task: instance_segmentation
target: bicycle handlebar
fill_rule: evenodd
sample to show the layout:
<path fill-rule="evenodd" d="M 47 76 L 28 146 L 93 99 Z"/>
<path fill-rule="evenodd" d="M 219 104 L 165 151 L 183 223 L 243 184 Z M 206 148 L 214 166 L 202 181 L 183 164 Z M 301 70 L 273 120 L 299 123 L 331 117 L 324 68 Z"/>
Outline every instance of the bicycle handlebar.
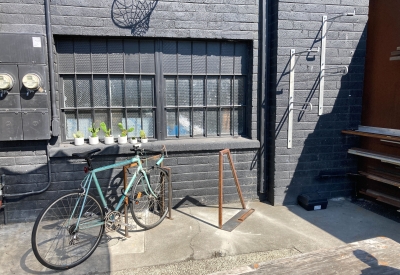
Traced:
<path fill-rule="evenodd" d="M 134 151 L 137 155 L 139 150 L 140 150 L 139 154 L 143 155 L 145 153 L 143 152 L 160 153 L 162 155 L 167 156 L 167 150 L 165 145 L 162 146 L 161 151 L 150 150 L 146 149 L 146 150 L 142 148 L 143 149 L 140 149 L 141 145 L 142 144 L 138 144 L 133 146 L 135 147 L 130 151 Z"/>

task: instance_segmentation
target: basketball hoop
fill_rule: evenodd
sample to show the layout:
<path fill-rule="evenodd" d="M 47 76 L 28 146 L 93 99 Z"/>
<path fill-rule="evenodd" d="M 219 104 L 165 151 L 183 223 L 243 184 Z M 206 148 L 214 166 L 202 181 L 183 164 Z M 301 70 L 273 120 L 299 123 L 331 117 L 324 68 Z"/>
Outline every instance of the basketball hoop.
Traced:
<path fill-rule="evenodd" d="M 144 35 L 148 31 L 149 27 L 151 13 L 155 8 L 159 0 L 114 0 L 112 7 L 112 19 L 115 25 L 121 28 L 127 28 L 131 29 L 131 34 L 138 36 Z"/>

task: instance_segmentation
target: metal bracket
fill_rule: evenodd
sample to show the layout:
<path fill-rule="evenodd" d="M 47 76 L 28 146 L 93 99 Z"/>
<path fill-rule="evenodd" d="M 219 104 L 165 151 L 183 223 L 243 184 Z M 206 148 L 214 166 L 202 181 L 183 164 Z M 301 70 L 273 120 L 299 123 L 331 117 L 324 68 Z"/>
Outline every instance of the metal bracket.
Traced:
<path fill-rule="evenodd" d="M 322 18 L 321 44 L 320 70 L 320 78 L 319 87 L 320 89 L 319 94 L 319 98 L 318 115 L 322 115 L 323 113 L 324 97 L 324 79 L 325 75 L 331 75 L 336 73 L 325 74 L 325 71 L 328 70 L 335 69 L 334 67 L 330 68 L 326 68 L 326 62 L 325 58 L 326 54 L 326 48 L 327 26 L 327 22 L 329 21 L 333 21 L 338 18 L 344 16 L 355 16 L 355 10 L 351 13 L 344 13 L 329 19 L 327 15 L 324 15 Z M 340 66 L 345 68 L 345 72 L 343 75 L 347 74 L 348 72 L 348 66 Z"/>
<path fill-rule="evenodd" d="M 293 121 L 293 110 L 308 111 L 308 108 L 304 109 L 294 108 L 294 103 L 302 104 L 306 104 L 311 107 L 309 111 L 313 110 L 312 109 L 312 104 L 309 102 L 295 102 L 294 99 L 294 76 L 295 72 L 294 70 L 296 63 L 296 55 L 300 55 L 304 53 L 317 52 L 319 52 L 320 48 L 316 49 L 318 50 L 308 49 L 305 51 L 300 52 L 296 53 L 295 49 L 291 49 L 290 54 L 290 62 L 289 83 L 289 95 L 288 112 L 289 110 L 288 117 L 288 131 L 287 146 L 289 149 L 292 148 L 292 143 Z"/>

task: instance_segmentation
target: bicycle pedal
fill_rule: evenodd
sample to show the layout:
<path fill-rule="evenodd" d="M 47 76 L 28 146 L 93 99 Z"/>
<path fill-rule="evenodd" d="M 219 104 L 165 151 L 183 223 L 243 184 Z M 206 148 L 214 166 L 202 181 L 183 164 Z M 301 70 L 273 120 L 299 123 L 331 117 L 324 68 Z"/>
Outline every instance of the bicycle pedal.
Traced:
<path fill-rule="evenodd" d="M 128 227 L 130 229 L 135 229 L 136 227 L 136 226 L 132 224 L 128 224 L 119 222 L 118 225 L 121 226 Z"/>

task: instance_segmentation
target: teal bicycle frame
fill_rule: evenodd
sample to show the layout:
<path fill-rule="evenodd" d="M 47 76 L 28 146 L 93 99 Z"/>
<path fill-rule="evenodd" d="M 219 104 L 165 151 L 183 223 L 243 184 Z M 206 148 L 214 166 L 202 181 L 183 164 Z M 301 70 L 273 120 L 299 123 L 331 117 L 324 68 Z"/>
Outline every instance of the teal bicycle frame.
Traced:
<path fill-rule="evenodd" d="M 88 222 L 81 226 L 80 225 L 80 220 L 82 216 L 88 193 L 88 191 L 93 180 L 97 190 L 104 208 L 108 209 L 107 203 L 103 194 L 98 180 L 95 173 L 119 167 L 131 164 L 136 163 L 138 167 L 127 187 L 124 191 L 114 211 L 119 211 L 124 202 L 126 196 L 128 196 L 130 190 L 138 174 L 141 173 L 143 174 L 147 185 L 152 195 L 156 197 L 151 187 L 145 171 L 142 166 L 142 163 L 138 155 L 133 158 L 128 160 L 105 166 L 94 169 L 88 173 L 82 181 L 81 187 L 85 190 L 83 191 L 84 197 L 83 203 L 76 224 L 76 229 L 85 229 L 97 226 L 104 224 L 104 221 Z M 81 199 L 77 200 L 77 201 L 72 213 L 68 224 L 71 225 L 71 220 L 75 213 Z M 160 165 L 164 159 L 164 154 L 162 154 L 160 158 L 156 163 L 156 166 L 160 166 Z"/>

